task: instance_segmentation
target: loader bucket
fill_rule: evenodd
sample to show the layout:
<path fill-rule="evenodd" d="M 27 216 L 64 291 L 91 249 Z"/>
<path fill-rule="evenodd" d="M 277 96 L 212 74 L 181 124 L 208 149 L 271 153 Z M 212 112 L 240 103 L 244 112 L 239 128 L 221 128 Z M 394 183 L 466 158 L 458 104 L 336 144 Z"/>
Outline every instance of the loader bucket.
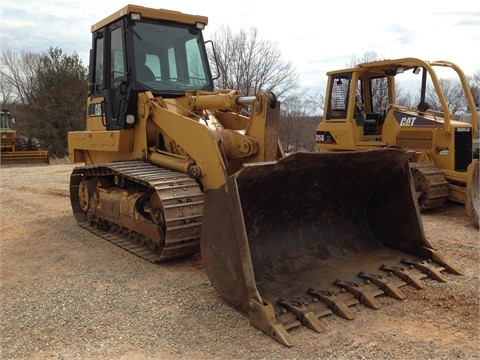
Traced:
<path fill-rule="evenodd" d="M 275 162 L 248 164 L 228 180 L 220 189 L 206 189 L 201 240 L 201 250 L 204 267 L 213 286 L 226 300 L 248 315 L 251 324 L 287 346 L 294 345 L 288 330 L 302 324 L 318 332 L 325 330 L 319 318 L 333 313 L 351 320 L 354 316 L 348 307 L 360 302 L 372 308 L 381 307 L 375 297 L 384 293 L 402 300 L 404 296 L 399 287 L 408 284 L 419 288 L 424 286 L 422 278 L 428 276 L 444 282 L 443 270 L 461 274 L 452 266 L 447 264 L 426 240 L 414 194 L 414 188 L 408 165 L 409 153 L 399 149 L 380 149 L 361 152 L 295 153 Z"/>

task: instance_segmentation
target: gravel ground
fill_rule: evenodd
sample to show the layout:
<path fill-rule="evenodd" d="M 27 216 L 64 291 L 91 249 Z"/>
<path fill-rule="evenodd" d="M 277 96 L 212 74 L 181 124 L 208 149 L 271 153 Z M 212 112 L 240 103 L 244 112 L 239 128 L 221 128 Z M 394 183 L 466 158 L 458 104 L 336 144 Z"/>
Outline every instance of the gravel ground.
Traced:
<path fill-rule="evenodd" d="M 151 264 L 105 241 L 76 225 L 70 208 L 68 186 L 72 164 L 0 168 L 0 303 L 1 359 L 293 359 L 480 359 L 479 319 L 479 230 L 469 224 L 460 205 L 450 203 L 442 209 L 422 217 L 427 240 L 464 272 L 463 276 L 447 274 L 448 283 L 425 280 L 429 286 L 422 291 L 407 287 L 401 289 L 408 295 L 404 301 L 381 297 L 382 308 L 375 311 L 360 305 L 353 308 L 357 319 L 350 321 L 331 316 L 322 319 L 328 330 L 320 335 L 302 327 L 290 332 L 296 344 L 293 348 L 284 347 L 249 325 L 246 317 L 221 299 L 210 284 L 198 257 L 159 265 Z"/>

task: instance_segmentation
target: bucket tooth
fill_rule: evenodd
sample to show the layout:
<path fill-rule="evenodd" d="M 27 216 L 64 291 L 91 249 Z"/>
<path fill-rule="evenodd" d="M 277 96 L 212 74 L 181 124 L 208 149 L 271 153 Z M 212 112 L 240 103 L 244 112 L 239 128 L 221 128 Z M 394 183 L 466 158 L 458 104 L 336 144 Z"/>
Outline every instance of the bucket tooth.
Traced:
<path fill-rule="evenodd" d="M 409 285 L 410 285 L 420 290 L 425 288 L 426 287 L 425 283 L 421 280 L 417 274 L 413 274 L 405 268 L 401 267 L 390 266 L 382 265 L 380 269 L 389 273 L 391 273 L 399 277 Z"/>
<path fill-rule="evenodd" d="M 463 273 L 455 266 L 450 263 L 444 258 L 442 254 L 441 254 L 436 250 L 427 247 L 423 247 L 424 251 L 428 253 L 431 258 L 431 259 L 440 264 L 449 272 L 453 274 L 459 275 L 463 275 Z"/>
<path fill-rule="evenodd" d="M 359 302 L 373 309 L 377 309 L 381 308 L 381 304 L 376 300 L 374 295 L 370 292 L 362 285 L 358 283 L 354 282 L 347 282 L 340 280 L 335 280 L 334 284 L 346 290 L 351 293 L 357 298 Z"/>
<path fill-rule="evenodd" d="M 249 299 L 249 316 L 250 324 L 268 335 L 275 340 L 284 345 L 290 347 L 294 345 L 293 340 L 283 325 L 277 322 L 274 307 L 270 304 L 262 303 L 254 299 Z"/>
<path fill-rule="evenodd" d="M 310 289 L 306 292 L 310 295 L 315 297 L 321 301 L 327 304 L 328 308 L 335 314 L 339 316 L 348 320 L 354 320 L 355 316 L 348 307 L 347 303 L 338 297 L 334 292 Z M 350 305 L 358 304 L 358 300 L 354 299 L 354 300 Z"/>
<path fill-rule="evenodd" d="M 279 301 L 278 303 L 283 307 L 289 311 L 295 314 L 295 315 L 302 324 L 312 330 L 320 333 L 326 331 L 325 327 L 312 311 L 305 305 L 299 302 L 295 301 L 290 301 Z"/>
<path fill-rule="evenodd" d="M 387 276 L 367 273 L 363 272 L 359 272 L 358 276 L 370 281 L 379 287 L 385 294 L 385 295 L 393 297 L 400 300 L 405 300 L 406 296 L 399 288 L 399 287 L 407 284 L 403 281 L 395 285 Z"/>
<path fill-rule="evenodd" d="M 415 260 L 403 259 L 402 258 L 401 263 L 411 266 L 412 266 L 418 269 L 424 273 L 429 277 L 432 279 L 442 282 L 446 282 L 448 281 L 441 272 L 440 269 L 434 266 L 431 261 L 423 260 Z M 441 268 L 442 270 L 445 268 Z"/>

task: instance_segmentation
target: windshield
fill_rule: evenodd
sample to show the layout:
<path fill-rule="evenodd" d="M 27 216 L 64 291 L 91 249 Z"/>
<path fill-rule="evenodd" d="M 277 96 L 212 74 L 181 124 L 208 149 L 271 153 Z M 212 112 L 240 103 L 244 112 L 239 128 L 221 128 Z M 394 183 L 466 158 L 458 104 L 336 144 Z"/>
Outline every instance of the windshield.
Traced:
<path fill-rule="evenodd" d="M 0 114 L 0 128 L 3 129 L 9 129 L 11 128 L 10 119 L 10 113 L 7 111 L 1 111 Z"/>
<path fill-rule="evenodd" d="M 213 87 L 202 36 L 200 31 L 194 28 L 180 25 L 164 24 L 149 22 L 137 22 L 134 27 L 133 37 L 135 58 L 135 70 L 136 80 L 155 91 L 164 91 L 209 89 Z"/>

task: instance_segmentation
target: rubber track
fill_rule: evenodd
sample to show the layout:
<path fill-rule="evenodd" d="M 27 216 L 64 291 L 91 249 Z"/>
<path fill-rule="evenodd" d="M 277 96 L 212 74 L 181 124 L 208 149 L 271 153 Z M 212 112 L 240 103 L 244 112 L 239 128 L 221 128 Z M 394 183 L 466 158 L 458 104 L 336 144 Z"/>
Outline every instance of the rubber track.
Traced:
<path fill-rule="evenodd" d="M 79 225 L 132 253 L 154 263 L 161 262 L 198 253 L 200 246 L 200 235 L 203 212 L 203 193 L 194 179 L 185 174 L 161 168 L 140 160 L 136 161 L 115 162 L 76 168 L 72 174 L 70 194 L 77 192 L 81 180 L 85 177 L 101 177 L 119 175 L 144 187 L 154 189 L 161 200 L 165 225 L 165 244 L 160 254 L 154 252 L 147 246 L 115 233 L 107 232 L 97 228 L 85 221 L 79 221 Z M 138 238 L 144 235 L 136 233 Z"/>

